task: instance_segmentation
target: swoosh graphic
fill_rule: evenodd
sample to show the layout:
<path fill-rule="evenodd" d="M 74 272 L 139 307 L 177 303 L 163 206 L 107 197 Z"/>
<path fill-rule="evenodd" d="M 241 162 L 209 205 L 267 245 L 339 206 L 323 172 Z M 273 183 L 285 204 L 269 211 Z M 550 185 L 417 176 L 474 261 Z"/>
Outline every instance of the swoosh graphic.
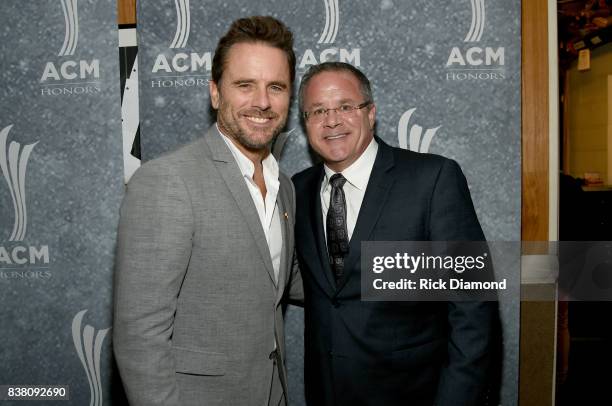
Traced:
<path fill-rule="evenodd" d="M 77 313 L 72 322 L 72 331 L 73 341 L 79 358 L 87 376 L 90 390 L 90 406 L 103 406 L 102 385 L 100 367 L 100 359 L 103 342 L 110 328 L 98 331 L 96 335 L 93 326 L 87 325 L 81 330 L 82 320 L 87 311 L 86 309 Z"/>
<path fill-rule="evenodd" d="M 476 41 L 480 41 L 481 38 L 484 31 L 485 19 L 485 7 L 484 0 L 477 0 L 478 3 L 480 8 L 480 14 L 481 16 L 480 21 L 480 25 L 476 40 Z"/>
<path fill-rule="evenodd" d="M 93 360 L 93 342 L 94 330 L 92 326 L 86 325 L 83 330 L 83 341 L 85 357 L 87 365 L 87 369 L 91 378 L 93 388 L 93 392 L 90 401 L 90 406 L 97 406 L 98 391 L 97 380 L 94 373 Z"/>
<path fill-rule="evenodd" d="M 0 133 L 0 168 L 8 185 L 10 194 L 13 202 L 15 222 L 14 223 L 13 229 L 9 238 L 9 241 L 14 241 L 15 236 L 19 225 L 19 212 L 16 194 L 12 184 L 11 177 L 8 167 L 9 162 L 9 156 L 7 152 L 6 143 L 9 132 L 13 125 L 9 125 L 3 129 Z"/>
<path fill-rule="evenodd" d="M 22 192 L 19 187 L 18 161 L 19 155 L 19 144 L 14 141 L 10 143 L 8 152 L 9 160 L 9 168 L 12 185 L 17 203 L 18 220 L 16 223 L 17 227 L 14 231 L 14 235 L 11 235 L 11 240 L 13 241 L 17 239 L 21 233 L 23 225 L 22 223 L 23 219 L 23 207 Z"/>
<path fill-rule="evenodd" d="M 100 359 L 102 347 L 102 344 L 107 334 L 110 329 L 99 330 L 96 336 L 93 349 L 94 357 L 93 363 L 95 380 L 98 395 L 96 401 L 97 401 L 96 406 L 102 406 L 103 404 L 102 385 L 100 369 Z"/>
<path fill-rule="evenodd" d="M 334 33 L 337 33 L 338 17 L 337 8 L 338 10 L 338 5 L 337 0 L 330 0 L 329 6 L 330 14 L 330 26 L 326 38 L 324 39 L 324 43 L 328 44 L 333 42 L 332 37 L 336 37 Z"/>
<path fill-rule="evenodd" d="M 186 47 L 188 38 L 190 33 L 190 9 L 189 0 L 183 0 L 184 5 L 185 25 L 185 31 L 181 47 Z"/>
<path fill-rule="evenodd" d="M 175 48 L 180 34 L 180 28 L 181 22 L 180 11 L 179 0 L 175 0 L 175 5 L 177 16 L 177 26 L 174 38 L 170 44 L 170 48 Z"/>
<path fill-rule="evenodd" d="M 177 43 L 177 48 L 182 48 L 183 46 L 183 42 L 185 37 L 186 29 L 186 21 L 187 19 L 184 0 L 179 0 L 180 16 L 180 25 L 181 29 L 179 37 Z"/>
<path fill-rule="evenodd" d="M 484 31 L 485 19 L 485 9 L 484 0 L 471 0 L 472 19 L 469 31 L 464 40 L 464 42 L 476 42 L 480 40 Z"/>
<path fill-rule="evenodd" d="M 419 152 L 428 153 L 431 142 L 437 131 L 442 126 L 439 126 L 434 128 L 428 129 L 426 130 L 421 142 L 420 149 L 419 147 Z"/>
<path fill-rule="evenodd" d="M 77 0 L 72 0 L 73 14 L 73 44 L 70 50 L 69 56 L 70 55 L 74 55 L 77 46 L 79 34 L 79 22 L 78 15 Z"/>
<path fill-rule="evenodd" d="M 175 36 L 169 48 L 182 48 L 186 46 L 189 35 L 190 27 L 190 15 L 189 0 L 175 0 L 175 4 L 177 15 L 177 27 L 176 31 Z"/>
<path fill-rule="evenodd" d="M 409 140 L 410 142 L 410 147 L 409 147 L 411 151 L 419 152 L 419 145 L 422 133 L 422 126 L 414 124 L 410 130 Z"/>
<path fill-rule="evenodd" d="M 21 210 L 22 215 L 21 218 L 21 229 L 16 237 L 18 241 L 22 241 L 25 238 L 27 225 L 27 211 L 25 189 L 25 180 L 27 164 L 31 153 L 34 147 L 37 143 L 26 145 L 22 150 L 21 155 L 19 159 L 18 176 L 18 186 L 20 193 L 19 195 L 22 209 Z"/>
<path fill-rule="evenodd" d="M 339 27 L 339 7 L 338 0 L 331 0 L 333 1 L 334 19 L 334 27 L 333 34 L 329 42 L 330 43 L 336 42 L 335 41 Z"/>
<path fill-rule="evenodd" d="M 415 152 L 427 153 L 433 138 L 440 127 L 440 126 L 426 130 L 424 136 L 422 126 L 415 124 L 410 129 L 410 133 L 408 136 L 408 125 L 410 118 L 417 108 L 412 108 L 403 113 L 398 123 L 398 135 L 399 147 L 403 149 L 408 149 Z"/>
<path fill-rule="evenodd" d="M 34 147 L 38 142 L 26 145 L 22 150 L 20 143 L 13 141 L 9 144 L 7 150 L 7 145 L 8 133 L 14 125 L 9 125 L 0 132 L 0 168 L 8 185 L 14 208 L 14 213 L 15 219 L 13 228 L 8 241 L 21 241 L 25 238 L 27 222 L 27 215 L 25 193 L 25 180 L 27 164 L 31 153 Z"/>
<path fill-rule="evenodd" d="M 80 360 L 82 365 L 85 370 L 89 385 L 90 391 L 92 395 L 90 402 L 90 406 L 93 406 L 93 385 L 92 378 L 85 359 L 85 355 L 83 349 L 83 343 L 81 337 L 81 326 L 83 317 L 87 310 L 82 310 L 74 317 L 72 325 L 72 332 L 73 340 L 77 354 Z"/>
<path fill-rule="evenodd" d="M 58 55 L 61 56 L 66 56 L 73 55 L 76 49 L 78 38 L 78 29 L 79 31 L 78 17 L 77 0 L 61 0 L 62 9 L 64 14 L 65 24 L 65 36 L 63 45 Z"/>
<path fill-rule="evenodd" d="M 403 149 L 408 149 L 408 138 L 407 134 L 408 130 L 408 123 L 410 119 L 416 108 L 412 108 L 402 114 L 398 123 L 398 135 L 399 147 Z"/>
<path fill-rule="evenodd" d="M 324 39 L 327 37 L 330 26 L 330 5 L 328 0 L 324 0 L 325 6 L 326 15 L 325 16 L 325 24 L 324 29 L 318 41 L 319 44 L 324 42 Z"/>
<path fill-rule="evenodd" d="M 64 16 L 65 20 L 65 36 L 63 44 L 58 56 L 64 56 L 66 52 L 71 34 L 72 30 L 71 21 L 69 18 L 68 11 L 66 3 L 67 0 L 61 0 L 61 3 Z"/>
<path fill-rule="evenodd" d="M 468 32 L 464 40 L 464 42 L 471 42 L 472 40 L 472 36 L 473 36 L 476 25 L 476 1 L 478 0 L 471 0 L 471 4 L 472 18 L 470 27 Z"/>

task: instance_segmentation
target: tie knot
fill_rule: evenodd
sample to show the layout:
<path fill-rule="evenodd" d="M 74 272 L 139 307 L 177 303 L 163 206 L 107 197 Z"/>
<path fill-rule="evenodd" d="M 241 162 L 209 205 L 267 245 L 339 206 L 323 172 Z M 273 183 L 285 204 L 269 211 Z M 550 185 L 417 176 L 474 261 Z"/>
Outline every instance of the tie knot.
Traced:
<path fill-rule="evenodd" d="M 329 181 L 333 188 L 342 188 L 344 184 L 345 184 L 347 180 L 345 179 L 341 173 L 337 173 L 333 175 L 332 175 Z"/>

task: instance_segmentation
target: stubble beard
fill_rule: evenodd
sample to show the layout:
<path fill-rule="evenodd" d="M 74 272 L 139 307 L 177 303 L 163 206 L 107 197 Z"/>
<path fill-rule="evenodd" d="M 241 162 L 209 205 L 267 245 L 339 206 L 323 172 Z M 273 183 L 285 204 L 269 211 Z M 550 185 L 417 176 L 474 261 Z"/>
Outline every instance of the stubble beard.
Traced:
<path fill-rule="evenodd" d="M 222 100 L 218 111 L 217 124 L 224 134 L 234 139 L 244 147 L 248 149 L 257 151 L 265 149 L 269 149 L 285 125 L 286 119 L 281 121 L 277 126 L 267 130 L 263 137 L 251 136 L 248 134 L 257 132 L 249 130 L 240 125 L 238 119 L 234 120 L 231 116 L 230 109 Z M 252 114 L 256 110 L 260 113 L 252 115 L 264 117 L 271 117 L 275 118 L 279 115 L 272 112 L 253 109 L 247 111 Z"/>

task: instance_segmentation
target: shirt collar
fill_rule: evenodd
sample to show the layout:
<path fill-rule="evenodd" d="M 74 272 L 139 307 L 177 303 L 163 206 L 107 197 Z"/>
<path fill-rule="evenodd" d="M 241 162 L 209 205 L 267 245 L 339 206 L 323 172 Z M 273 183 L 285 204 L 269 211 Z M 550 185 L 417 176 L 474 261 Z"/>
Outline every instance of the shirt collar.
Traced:
<path fill-rule="evenodd" d="M 378 144 L 373 137 L 368 146 L 358 159 L 347 168 L 341 172 L 348 182 L 356 188 L 360 190 L 365 190 L 374 164 L 378 149 Z M 336 173 L 326 165 L 324 165 L 325 177 L 323 181 L 323 190 L 328 187 L 330 177 Z"/>
<path fill-rule="evenodd" d="M 223 139 L 232 153 L 243 176 L 252 180 L 254 173 L 254 164 L 231 140 L 228 136 L 227 136 L 219 129 L 218 124 L 215 124 Z M 279 179 L 279 165 L 271 152 L 267 156 L 262 162 L 264 174 L 264 178 L 268 177 L 265 175 L 271 175 L 273 179 Z"/>

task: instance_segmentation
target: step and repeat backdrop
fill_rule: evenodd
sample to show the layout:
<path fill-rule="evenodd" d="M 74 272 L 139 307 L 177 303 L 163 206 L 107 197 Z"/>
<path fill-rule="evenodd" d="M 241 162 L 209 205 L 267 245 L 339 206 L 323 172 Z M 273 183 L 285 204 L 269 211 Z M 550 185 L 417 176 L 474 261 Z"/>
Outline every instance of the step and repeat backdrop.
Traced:
<path fill-rule="evenodd" d="M 323 61 L 344 61 L 359 67 L 371 79 L 377 110 L 377 134 L 389 144 L 417 151 L 435 153 L 457 160 L 465 172 L 480 221 L 488 240 L 517 242 L 520 238 L 520 3 L 497 0 L 426 1 L 364 0 L 222 1 L 167 0 L 158 2 L 140 2 L 138 15 L 141 147 L 143 160 L 148 160 L 202 135 L 215 118 L 209 107 L 208 81 L 216 43 L 234 19 L 249 15 L 271 15 L 285 22 L 294 32 L 297 61 L 296 85 L 309 67 Z M 500 307 L 504 331 L 504 344 L 501 401 L 504 405 L 517 405 L 519 300 L 518 294 L 504 297 Z M 289 308 L 286 326 L 291 405 L 303 405 L 303 314 L 300 308 Z M 280 161 L 281 169 L 291 175 L 312 165 L 305 135 L 299 123 L 297 105 L 294 101 Z"/>
<path fill-rule="evenodd" d="M 3 0 L 0 15 L 0 53 L 2 57 L 0 76 L 0 339 L 0 385 L 64 385 L 69 387 L 69 401 L 58 401 L 59 404 L 100 405 L 109 403 L 112 363 L 110 338 L 111 334 L 112 273 L 118 210 L 123 193 L 119 73 L 117 41 L 116 5 L 114 1 L 40 0 L 35 1 Z"/>
<path fill-rule="evenodd" d="M 148 160 L 202 135 L 214 119 L 207 91 L 215 45 L 234 19 L 249 15 L 272 15 L 284 21 L 294 31 L 297 66 L 296 86 L 308 67 L 323 61 L 344 61 L 361 68 L 371 80 L 378 114 L 377 133 L 388 144 L 416 151 L 436 153 L 457 160 L 466 174 L 478 215 L 489 241 L 519 241 L 520 233 L 520 3 L 501 0 L 466 0 L 441 2 L 385 0 L 247 1 L 166 0 L 138 2 L 138 61 L 130 57 L 123 95 L 120 87 L 115 2 L 84 0 L 4 0 L 0 17 L 0 47 L 2 58 L 0 81 L 0 319 L 0 384 L 41 384 L 70 386 L 70 400 L 60 404 L 88 405 L 121 404 L 123 400 L 112 361 L 112 279 L 116 228 L 124 181 L 137 166 L 122 150 Z M 518 352 L 519 296 L 503 296 L 500 310 L 504 333 L 501 404 L 518 404 Z M 291 405 L 303 405 L 303 314 L 300 308 L 288 307 L 286 328 Z M 295 102 L 279 147 L 281 169 L 291 175 L 313 164 Z M 123 114 L 139 115 L 139 122 L 123 122 L 123 130 L 131 133 L 128 143 L 122 141 L 121 94 L 124 101 Z M 140 109 L 134 112 L 132 107 L 139 99 Z"/>

